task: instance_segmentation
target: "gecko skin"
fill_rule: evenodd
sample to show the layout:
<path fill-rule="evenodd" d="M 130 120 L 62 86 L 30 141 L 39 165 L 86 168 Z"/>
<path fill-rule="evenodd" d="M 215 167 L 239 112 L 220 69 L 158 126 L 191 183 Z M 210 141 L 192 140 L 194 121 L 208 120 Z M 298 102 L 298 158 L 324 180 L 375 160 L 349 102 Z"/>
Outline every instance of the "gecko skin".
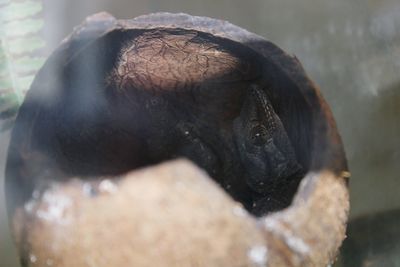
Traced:
<path fill-rule="evenodd" d="M 290 177 L 303 171 L 296 159 L 295 152 L 282 123 L 278 116 L 275 112 L 265 92 L 256 86 L 252 86 L 247 95 L 245 100 L 239 117 L 234 120 L 234 136 L 241 160 L 245 168 L 245 175 L 246 183 L 255 191 L 262 194 L 273 191 L 275 186 L 280 183 L 284 183 Z"/>

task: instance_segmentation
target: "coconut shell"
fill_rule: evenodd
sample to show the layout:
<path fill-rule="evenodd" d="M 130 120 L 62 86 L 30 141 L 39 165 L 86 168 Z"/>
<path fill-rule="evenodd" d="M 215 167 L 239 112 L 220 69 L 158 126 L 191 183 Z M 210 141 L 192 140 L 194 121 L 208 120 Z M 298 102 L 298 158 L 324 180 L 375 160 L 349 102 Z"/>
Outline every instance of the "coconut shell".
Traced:
<path fill-rule="evenodd" d="M 317 87 L 307 76 L 298 60 L 263 38 L 224 21 L 181 14 L 157 13 L 139 17 L 132 20 L 117 20 L 107 13 L 100 13 L 90 17 L 70 35 L 50 57 L 38 74 L 19 112 L 10 144 L 6 175 L 7 204 L 15 239 L 19 248 L 23 266 L 170 266 L 324 266 L 334 261 L 339 247 L 344 238 L 349 206 L 347 179 L 349 175 L 343 146 L 331 112 Z M 81 102 L 76 96 L 85 92 L 85 83 L 94 89 L 98 75 L 91 76 L 94 67 L 79 64 L 81 58 L 94 57 L 100 52 L 114 58 L 122 50 L 124 56 L 120 57 L 122 63 L 116 66 L 107 61 L 98 64 L 95 73 L 108 73 L 101 82 L 115 86 L 133 82 L 150 91 L 155 88 L 142 80 L 151 80 L 158 88 L 175 93 L 185 87 L 185 81 L 203 86 L 205 76 L 208 88 L 218 85 L 240 84 L 244 81 L 258 79 L 269 82 L 274 108 L 281 119 L 294 146 L 296 154 L 307 172 L 298 189 L 296 182 L 288 191 L 296 193 L 290 207 L 260 218 L 250 215 L 202 171 L 189 162 L 175 161 L 157 165 L 152 156 L 158 153 L 143 146 L 140 138 L 128 144 L 124 135 L 107 143 L 116 134 L 111 130 L 102 130 L 99 136 L 97 129 L 111 129 L 133 135 L 142 122 L 123 119 L 132 110 L 118 109 L 122 117 L 108 117 L 111 109 L 102 107 L 102 102 Z M 222 57 L 225 61 L 211 64 L 218 67 L 200 75 L 197 68 L 182 64 L 183 69 L 189 69 L 184 79 L 173 80 L 169 71 L 156 64 L 150 64 L 152 76 L 143 76 L 142 61 L 138 59 L 131 65 L 123 65 L 130 56 L 130 48 L 125 46 L 125 34 L 131 30 L 141 31 L 156 30 L 167 38 L 170 32 L 191 31 L 207 38 L 217 38 L 230 52 Z M 208 108 L 193 107 L 216 116 L 206 116 L 218 126 L 238 112 L 237 102 L 241 97 L 239 90 L 227 95 L 229 100 L 205 92 L 200 101 Z M 139 118 L 143 98 L 131 99 L 128 93 L 122 103 L 130 103 Z M 215 49 L 193 45 L 193 53 Z M 76 75 L 78 70 L 79 84 L 69 82 L 68 75 Z M 114 99 L 113 93 L 105 92 L 101 97 L 88 99 Z M 98 41 L 103 39 L 94 51 L 81 54 Z M 90 144 L 78 142 L 83 135 L 94 141 Z M 167 127 L 161 119 L 159 130 L 168 135 Z M 184 45 L 189 39 L 173 40 L 176 46 Z M 135 69 L 135 76 L 125 75 L 127 69 Z M 109 41 L 122 44 L 116 47 L 107 45 Z M 79 139 L 62 138 L 64 133 Z M 74 121 L 76 127 L 66 127 L 70 121 Z M 158 72 L 169 79 L 158 79 Z M 178 52 L 172 56 L 182 61 Z M 261 62 L 262 68 L 251 67 Z M 96 107 L 88 112 L 87 107 Z M 136 151 L 132 155 L 125 151 Z M 150 58 L 158 55 L 147 54 Z"/>

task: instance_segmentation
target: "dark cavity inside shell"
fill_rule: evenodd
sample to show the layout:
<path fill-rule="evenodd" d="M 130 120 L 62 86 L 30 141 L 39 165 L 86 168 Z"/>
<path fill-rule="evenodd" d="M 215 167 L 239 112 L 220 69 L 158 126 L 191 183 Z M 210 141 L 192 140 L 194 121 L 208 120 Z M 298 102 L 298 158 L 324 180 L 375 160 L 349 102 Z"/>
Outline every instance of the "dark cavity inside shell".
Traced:
<path fill-rule="evenodd" d="M 245 181 L 245 168 L 240 158 L 233 134 L 233 122 L 240 114 L 248 90 L 255 85 L 266 93 L 281 121 L 294 148 L 295 155 L 304 172 L 310 167 L 311 109 L 293 81 L 278 66 L 252 49 L 241 43 L 200 31 L 176 28 L 132 29 L 123 27 L 110 30 L 106 34 L 95 37 L 79 36 L 66 41 L 48 60 L 37 76 L 20 110 L 12 136 L 7 168 L 7 193 L 10 212 L 27 201 L 35 190 L 42 190 L 50 180 L 64 180 L 77 176 L 90 179 L 96 176 L 118 175 L 137 168 L 180 157 L 187 157 L 203 168 L 235 199 L 241 202 L 250 211 L 257 215 L 285 207 L 289 204 L 302 176 L 289 177 L 266 194 L 261 194 L 251 189 Z"/>

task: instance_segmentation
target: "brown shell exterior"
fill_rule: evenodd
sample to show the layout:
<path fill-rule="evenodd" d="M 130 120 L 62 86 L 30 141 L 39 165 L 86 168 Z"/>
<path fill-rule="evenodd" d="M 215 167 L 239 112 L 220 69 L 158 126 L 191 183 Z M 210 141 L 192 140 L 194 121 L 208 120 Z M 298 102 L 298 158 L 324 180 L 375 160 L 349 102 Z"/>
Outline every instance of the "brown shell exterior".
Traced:
<path fill-rule="evenodd" d="M 14 234 L 25 266 L 44 266 L 53 264 L 56 259 L 59 266 L 93 266 L 92 258 L 97 266 L 118 266 L 122 264 L 133 266 L 324 266 L 333 262 L 344 237 L 349 207 L 349 200 L 346 179 L 349 175 L 342 143 L 331 113 L 319 90 L 307 76 L 296 58 L 287 54 L 273 44 L 256 35 L 224 21 L 181 14 L 158 13 L 139 17 L 132 20 L 119 21 L 104 12 L 89 18 L 64 41 L 58 51 L 66 50 L 75 40 L 81 47 L 93 40 L 116 30 L 141 29 L 159 29 L 161 38 L 151 40 L 146 47 L 137 46 L 136 42 L 142 43 L 147 40 L 138 40 L 126 44 L 119 58 L 119 64 L 110 72 L 110 76 L 120 88 L 127 84 L 139 85 L 151 90 L 155 87 L 166 90 L 185 86 L 186 82 L 200 82 L 211 77 L 217 80 L 235 81 L 247 77 L 251 72 L 244 64 L 238 68 L 236 60 L 217 47 L 204 47 L 192 43 L 186 49 L 194 52 L 189 55 L 181 49 L 192 36 L 171 39 L 171 35 L 162 33 L 171 29 L 183 29 L 204 32 L 232 40 L 250 48 L 284 72 L 285 78 L 296 85 L 298 92 L 278 92 L 282 106 L 295 93 L 301 95 L 311 113 L 312 128 L 301 134 L 309 136 L 313 143 L 309 145 L 311 158 L 308 176 L 304 178 L 291 206 L 285 210 L 257 219 L 247 215 L 238 219 L 227 214 L 201 209 L 217 200 L 221 206 L 233 208 L 235 204 L 222 192 L 217 191 L 207 199 L 202 199 L 201 190 L 208 190 L 215 185 L 193 183 L 185 196 L 186 204 L 175 208 L 183 208 L 159 227 L 164 227 L 166 236 L 158 236 L 168 253 L 152 255 L 148 237 L 160 229 L 146 228 L 148 234 L 131 241 L 129 235 L 135 236 L 135 227 L 145 227 L 147 223 L 155 223 L 148 218 L 157 217 L 156 211 L 174 199 L 175 195 L 167 195 L 174 188 L 168 188 L 162 178 L 169 177 L 172 185 L 176 186 L 186 177 L 196 177 L 200 171 L 188 163 L 169 162 L 160 167 L 155 166 L 145 171 L 134 172 L 118 179 L 127 185 L 123 194 L 115 194 L 112 201 L 121 204 L 125 198 L 134 197 L 137 184 L 132 177 L 145 177 L 153 186 L 144 194 L 144 198 L 164 198 L 168 200 L 150 203 L 150 207 L 141 210 L 139 202 L 137 216 L 127 215 L 132 210 L 128 204 L 114 210 L 115 206 L 98 206 L 99 198 L 84 198 L 81 205 L 76 205 L 82 197 L 82 183 L 56 182 L 56 192 L 61 197 L 68 196 L 75 205 L 63 207 L 61 217 L 65 215 L 71 216 L 80 222 L 79 228 L 69 227 L 67 236 L 57 231 L 59 221 L 52 223 L 37 214 L 36 209 L 50 211 L 45 198 L 35 199 L 35 206 L 19 206 L 10 211 Z M 10 147 L 11 156 L 18 152 L 24 157 L 21 147 L 29 147 L 29 142 L 14 143 Z M 281 109 L 281 115 L 288 118 L 295 108 L 290 106 Z M 36 92 L 29 92 L 21 113 L 35 97 Z M 160 66 L 151 61 L 155 58 L 177 63 Z M 187 239 L 169 238 L 182 235 L 181 228 L 188 232 Z M 184 257 L 180 254 L 185 247 L 193 246 Z M 256 245 L 258 254 L 253 255 L 249 244 Z M 102 242 L 102 238 L 114 243 L 112 248 Z M 300 128 L 302 121 L 294 123 L 288 127 Z M 99 216 L 101 209 L 112 217 Z M 210 237 L 199 243 L 195 241 L 202 236 Z M 172 47 L 167 54 L 162 52 L 165 46 Z M 217 235 L 222 228 L 228 230 L 222 235 Z M 185 74 L 176 80 L 177 73 Z M 197 211 L 205 212 L 198 218 Z M 128 253 L 137 248 L 139 253 Z M 140 55 L 131 61 L 132 55 Z M 46 246 L 54 242 L 57 246 Z M 76 54 L 65 62 L 80 55 Z M 201 234 L 195 229 L 203 229 Z M 103 232 L 108 229 L 112 234 Z M 37 113 L 33 113 L 33 122 Z M 240 235 L 235 231 L 243 231 Z M 186 73 L 185 69 L 193 70 Z M 235 256 L 238 249 L 242 250 Z M 148 38 L 144 35 L 138 38 Z"/>

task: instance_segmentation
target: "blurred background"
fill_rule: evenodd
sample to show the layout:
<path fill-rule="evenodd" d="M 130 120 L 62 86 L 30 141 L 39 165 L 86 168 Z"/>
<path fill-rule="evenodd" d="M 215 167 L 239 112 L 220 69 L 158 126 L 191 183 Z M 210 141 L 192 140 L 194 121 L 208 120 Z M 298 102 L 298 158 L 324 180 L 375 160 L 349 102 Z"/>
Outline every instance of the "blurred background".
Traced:
<path fill-rule="evenodd" d="M 288 52 L 298 57 L 309 75 L 319 86 L 332 109 L 344 142 L 352 175 L 350 182 L 351 200 L 351 223 L 346 241 L 336 266 L 400 266 L 400 230 L 400 182 L 400 145 L 400 1 L 396 0 L 252 0 L 248 1 L 236 0 L 206 0 L 200 1 L 178 0 L 44 0 L 42 14 L 44 18 L 44 33 L 47 55 L 51 52 L 67 34 L 87 16 L 100 11 L 107 11 L 120 19 L 128 19 L 140 15 L 157 11 L 180 12 L 223 19 L 256 33 L 273 42 Z M 0 267 L 18 267 L 15 253 L 8 229 L 3 188 L 4 168 L 9 137 L 9 131 L 0 133 Z M 0 10 L 2 5 L 10 0 L 0 0 Z"/>

